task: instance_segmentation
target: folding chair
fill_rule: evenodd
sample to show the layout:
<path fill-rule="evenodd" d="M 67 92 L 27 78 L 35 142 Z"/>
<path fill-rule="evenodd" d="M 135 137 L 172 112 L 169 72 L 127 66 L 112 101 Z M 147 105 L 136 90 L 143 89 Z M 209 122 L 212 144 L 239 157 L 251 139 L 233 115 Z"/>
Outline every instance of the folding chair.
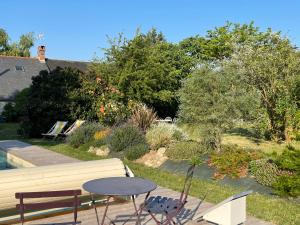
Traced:
<path fill-rule="evenodd" d="M 42 133 L 43 136 L 53 137 L 57 137 L 62 131 L 68 122 L 66 121 L 57 121 L 51 128 L 47 133 Z"/>
<path fill-rule="evenodd" d="M 158 196 L 152 196 L 146 201 L 144 206 L 141 206 L 142 210 L 147 211 L 151 216 L 154 221 L 159 225 L 175 224 L 174 218 L 178 215 L 184 207 L 187 202 L 187 199 L 191 185 L 195 167 L 195 165 L 191 165 L 188 169 L 185 180 L 184 186 L 179 199 L 170 198 L 166 197 Z M 155 216 L 155 214 L 160 214 L 166 217 L 164 221 L 159 221 Z"/>
<path fill-rule="evenodd" d="M 65 137 L 70 135 L 84 123 L 85 123 L 85 120 L 76 120 L 65 132 L 58 134 Z"/>

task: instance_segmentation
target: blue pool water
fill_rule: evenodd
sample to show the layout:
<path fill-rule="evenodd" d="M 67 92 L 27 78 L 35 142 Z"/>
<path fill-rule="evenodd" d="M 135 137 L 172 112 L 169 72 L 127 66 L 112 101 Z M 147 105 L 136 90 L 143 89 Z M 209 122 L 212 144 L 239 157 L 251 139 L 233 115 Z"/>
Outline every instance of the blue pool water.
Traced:
<path fill-rule="evenodd" d="M 4 152 L 0 151 L 0 170 L 12 169 L 11 168 L 13 167 L 7 162 L 6 155 Z"/>

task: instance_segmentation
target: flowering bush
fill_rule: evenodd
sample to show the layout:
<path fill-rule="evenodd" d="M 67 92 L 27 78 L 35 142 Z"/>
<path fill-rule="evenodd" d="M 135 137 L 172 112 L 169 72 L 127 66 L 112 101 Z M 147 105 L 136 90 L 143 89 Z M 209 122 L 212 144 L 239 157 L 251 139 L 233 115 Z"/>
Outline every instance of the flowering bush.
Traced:
<path fill-rule="evenodd" d="M 104 129 L 103 125 L 102 124 L 93 122 L 94 123 L 88 122 L 87 122 L 81 126 L 72 133 L 67 139 L 67 143 L 76 148 L 83 144 L 84 144 L 92 140 L 95 133 L 97 131 Z"/>
<path fill-rule="evenodd" d="M 95 140 L 102 140 L 104 139 L 110 134 L 111 130 L 110 128 L 105 128 L 105 129 L 98 131 L 95 132 L 94 137 Z"/>

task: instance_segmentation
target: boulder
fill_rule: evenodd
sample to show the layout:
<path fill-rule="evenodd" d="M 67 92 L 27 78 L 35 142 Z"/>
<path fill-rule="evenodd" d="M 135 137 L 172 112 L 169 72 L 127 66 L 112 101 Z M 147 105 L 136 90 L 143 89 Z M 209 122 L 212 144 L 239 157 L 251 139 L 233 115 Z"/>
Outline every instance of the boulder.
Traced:
<path fill-rule="evenodd" d="M 96 147 L 91 146 L 88 151 L 89 152 L 96 154 L 98 156 L 105 156 L 109 155 L 110 151 L 107 145 L 102 145 L 104 146 Z"/>

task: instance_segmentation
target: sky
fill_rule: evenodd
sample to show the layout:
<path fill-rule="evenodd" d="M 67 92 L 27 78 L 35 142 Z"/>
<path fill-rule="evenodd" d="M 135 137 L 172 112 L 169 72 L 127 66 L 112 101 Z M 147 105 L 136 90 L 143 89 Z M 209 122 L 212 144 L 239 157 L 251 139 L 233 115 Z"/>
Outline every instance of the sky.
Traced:
<path fill-rule="evenodd" d="M 167 40 L 171 42 L 178 42 L 183 39 L 197 34 L 205 35 L 206 31 L 223 25 L 228 21 L 236 23 L 247 23 L 254 21 L 255 25 L 264 30 L 270 27 L 275 31 L 281 31 L 285 35 L 289 37 L 293 44 L 300 46 L 300 15 L 299 11 L 300 5 L 300 0 L 198 0 L 82 0 L 50 0 L 46 1 L 28 0 L 1 0 L 0 5 L 0 27 L 6 30 L 12 41 L 18 40 L 19 36 L 25 33 L 34 32 L 36 37 L 43 33 L 43 37 L 36 41 L 36 45 L 31 50 L 32 56 L 36 56 L 37 46 L 42 44 L 46 46 L 46 58 L 88 61 L 96 57 L 103 57 L 103 48 L 108 47 L 107 36 L 112 38 L 123 32 L 127 38 L 133 37 L 138 27 L 143 33 L 154 27 L 163 32 Z"/>

